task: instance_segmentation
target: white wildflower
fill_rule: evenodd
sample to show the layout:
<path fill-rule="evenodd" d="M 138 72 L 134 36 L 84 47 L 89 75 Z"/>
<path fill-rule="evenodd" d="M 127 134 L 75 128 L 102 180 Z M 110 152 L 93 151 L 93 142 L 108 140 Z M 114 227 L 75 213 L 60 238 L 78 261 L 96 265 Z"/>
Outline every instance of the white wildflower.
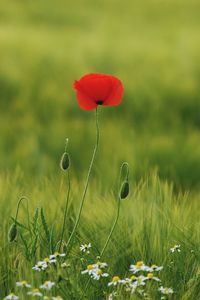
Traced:
<path fill-rule="evenodd" d="M 3 299 L 8 300 L 17 300 L 20 298 L 13 293 L 11 293 Z"/>
<path fill-rule="evenodd" d="M 139 276 L 135 278 L 132 275 L 131 280 L 132 281 L 129 285 L 129 286 L 131 290 L 131 294 L 135 293 L 136 289 L 141 286 L 144 286 L 145 284 L 146 277 L 142 275 Z"/>
<path fill-rule="evenodd" d="M 102 277 L 108 277 L 109 275 L 108 273 L 104 273 L 101 269 L 105 268 L 107 265 L 107 263 L 97 262 L 98 263 L 88 265 L 86 270 L 84 270 L 80 273 L 83 274 L 87 274 L 93 278 L 93 279 L 98 280 Z"/>
<path fill-rule="evenodd" d="M 81 244 L 80 249 L 81 252 L 89 254 L 90 252 L 90 250 L 89 250 L 92 246 L 91 247 L 91 243 L 87 244 Z"/>
<path fill-rule="evenodd" d="M 49 256 L 50 261 L 55 260 L 56 262 L 56 258 L 63 257 L 65 257 L 67 255 L 64 253 L 55 252 L 55 253 Z"/>
<path fill-rule="evenodd" d="M 55 284 L 55 282 L 49 281 L 45 281 L 43 285 L 40 286 L 41 290 L 42 289 L 50 290 Z"/>
<path fill-rule="evenodd" d="M 102 277 L 107 277 L 110 275 L 108 273 L 104 273 L 101 269 L 95 269 L 94 272 L 93 271 L 91 275 L 93 279 L 98 280 Z"/>
<path fill-rule="evenodd" d="M 48 263 L 44 261 L 38 261 L 38 263 L 33 267 L 31 268 L 34 270 L 39 271 L 47 269 L 48 265 Z"/>
<path fill-rule="evenodd" d="M 159 291 L 164 295 L 167 295 L 175 293 L 174 292 L 172 288 L 169 288 L 165 287 L 165 289 L 162 285 L 158 290 Z"/>
<path fill-rule="evenodd" d="M 158 282 L 162 281 L 157 277 L 155 277 L 153 273 L 148 273 L 144 280 L 153 280 Z"/>
<path fill-rule="evenodd" d="M 36 288 L 32 289 L 29 293 L 28 291 L 27 295 L 34 296 L 42 297 L 42 293 L 40 292 L 38 288 Z"/>
<path fill-rule="evenodd" d="M 31 288 L 31 285 L 26 282 L 28 281 L 22 280 L 24 281 L 16 282 L 16 286 L 21 287 Z"/>
<path fill-rule="evenodd" d="M 120 284 L 124 284 L 125 282 L 125 280 L 121 280 L 119 276 L 114 276 L 112 279 L 112 281 L 108 283 L 108 286 L 115 286 Z"/>
<path fill-rule="evenodd" d="M 88 265 L 86 270 L 81 271 L 81 274 L 87 274 L 88 272 L 88 275 L 92 275 L 92 273 L 94 273 L 97 268 L 95 264 L 91 264 L 89 265 Z"/>
<path fill-rule="evenodd" d="M 134 274 L 140 271 L 148 271 L 149 269 L 149 267 L 144 264 L 143 261 L 139 261 L 134 265 L 130 265 L 130 271 L 134 273 L 132 274 Z"/>
<path fill-rule="evenodd" d="M 175 252 L 181 252 L 180 246 L 181 247 L 180 245 L 174 245 L 174 247 L 170 248 L 170 252 L 174 253 Z"/>
<path fill-rule="evenodd" d="M 156 271 L 157 272 L 162 270 L 163 268 L 163 266 L 158 266 L 154 264 L 152 266 L 148 268 L 148 272 L 155 272 Z"/>

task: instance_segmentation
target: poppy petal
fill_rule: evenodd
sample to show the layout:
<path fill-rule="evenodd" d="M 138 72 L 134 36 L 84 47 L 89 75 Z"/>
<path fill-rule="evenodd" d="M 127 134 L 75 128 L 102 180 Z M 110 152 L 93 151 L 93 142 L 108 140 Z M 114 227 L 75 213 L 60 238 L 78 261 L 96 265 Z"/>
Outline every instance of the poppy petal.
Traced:
<path fill-rule="evenodd" d="M 105 101 L 109 94 L 111 90 L 111 81 L 109 77 L 105 75 L 101 74 L 89 74 L 80 79 L 80 84 L 83 88 L 85 93 L 89 95 L 95 101 L 97 101 L 102 100 L 100 101 Z"/>
<path fill-rule="evenodd" d="M 97 107 L 97 104 L 86 94 L 82 91 L 78 89 L 78 83 L 76 80 L 74 83 L 74 87 L 76 90 L 77 99 L 80 107 L 85 110 L 91 110 Z"/>
<path fill-rule="evenodd" d="M 112 77 L 112 81 L 113 87 L 112 85 L 112 90 L 109 96 L 103 104 L 104 105 L 113 105 L 115 106 L 120 104 L 122 100 L 123 92 L 123 87 L 122 82 L 118 79 L 114 77 L 113 79 Z"/>

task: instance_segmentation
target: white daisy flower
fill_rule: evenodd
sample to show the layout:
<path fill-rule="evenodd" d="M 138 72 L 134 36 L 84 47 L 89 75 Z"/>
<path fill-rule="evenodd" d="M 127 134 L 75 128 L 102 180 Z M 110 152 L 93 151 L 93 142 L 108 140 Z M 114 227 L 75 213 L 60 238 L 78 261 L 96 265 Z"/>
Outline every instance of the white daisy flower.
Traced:
<path fill-rule="evenodd" d="M 180 245 L 174 245 L 174 247 L 170 248 L 170 252 L 174 253 L 175 252 L 181 252 L 180 246 L 181 247 Z"/>
<path fill-rule="evenodd" d="M 139 261 L 134 265 L 130 265 L 130 271 L 134 273 L 132 274 L 134 274 L 140 271 L 148 271 L 149 269 L 149 267 L 144 264 L 143 261 Z"/>
<path fill-rule="evenodd" d="M 50 300 L 50 297 L 46 296 L 45 297 L 44 295 L 43 300 Z"/>
<path fill-rule="evenodd" d="M 56 258 L 60 257 L 64 257 L 67 255 L 64 253 L 55 252 L 55 253 L 49 256 L 49 258 L 52 262 L 52 260 L 56 260 Z"/>
<path fill-rule="evenodd" d="M 8 300 L 17 300 L 20 298 L 13 293 L 11 293 L 3 299 Z"/>
<path fill-rule="evenodd" d="M 155 272 L 160 271 L 163 269 L 163 266 L 158 266 L 154 264 L 152 266 L 148 268 L 148 272 L 154 272 L 157 271 Z"/>
<path fill-rule="evenodd" d="M 31 268 L 34 270 L 39 271 L 44 270 L 48 267 L 48 263 L 44 261 L 40 261 L 33 267 Z"/>
<path fill-rule="evenodd" d="M 95 265 L 97 268 L 103 268 L 107 267 L 107 263 L 98 261 Z"/>
<path fill-rule="evenodd" d="M 28 281 L 22 280 L 24 281 L 16 282 L 16 286 L 21 287 L 31 288 L 31 285 L 26 282 Z"/>
<path fill-rule="evenodd" d="M 130 283 L 127 289 L 127 291 L 130 291 L 132 295 L 133 294 L 134 294 L 138 286 L 138 282 L 137 281 L 133 281 L 135 282 Z"/>
<path fill-rule="evenodd" d="M 98 263 L 88 265 L 86 270 L 84 270 L 80 273 L 82 274 L 86 274 L 89 273 L 87 274 L 93 277 L 93 278 L 98 280 L 101 277 L 107 277 L 108 275 L 107 273 L 103 273 L 103 271 L 101 269 L 105 268 L 107 265 L 107 263 L 103 262 L 96 262 Z"/>
<path fill-rule="evenodd" d="M 112 279 L 112 281 L 108 283 L 108 286 L 115 286 L 120 284 L 124 284 L 125 282 L 125 280 L 121 280 L 119 276 L 114 276 Z"/>
<path fill-rule="evenodd" d="M 45 281 L 43 285 L 40 286 L 41 290 L 42 289 L 50 290 L 55 284 L 55 282 L 49 281 Z"/>
<path fill-rule="evenodd" d="M 55 296 L 57 297 L 52 297 L 52 300 L 65 300 L 59 296 Z"/>
<path fill-rule="evenodd" d="M 102 273 L 104 272 L 100 269 L 98 269 L 94 270 L 94 271 L 91 275 L 93 279 L 98 280 L 102 277 L 107 277 L 110 275 L 107 273 Z"/>
<path fill-rule="evenodd" d="M 174 292 L 172 288 L 169 288 L 165 287 L 165 289 L 162 285 L 158 290 L 159 291 L 164 295 L 167 295 L 175 293 Z"/>
<path fill-rule="evenodd" d="M 131 276 L 131 283 L 129 285 L 132 294 L 135 293 L 136 289 L 141 286 L 144 286 L 145 284 L 146 277 L 142 275 L 141 275 L 137 277 L 135 276 Z"/>
<path fill-rule="evenodd" d="M 38 288 L 36 288 L 32 289 L 29 293 L 28 291 L 27 295 L 34 296 L 42 297 L 42 293 L 40 292 Z"/>
<path fill-rule="evenodd" d="M 148 273 L 144 280 L 154 280 L 158 282 L 162 281 L 157 277 L 155 277 L 153 273 Z"/>
<path fill-rule="evenodd" d="M 91 247 L 91 243 L 87 244 L 81 244 L 80 249 L 81 252 L 89 254 L 90 252 L 90 250 L 89 250 L 92 246 Z"/>
<path fill-rule="evenodd" d="M 96 269 L 98 269 L 95 264 L 92 264 L 88 265 L 86 270 L 81 271 L 81 274 L 87 274 L 88 272 L 88 275 L 92 275 L 92 273 L 94 273 Z"/>

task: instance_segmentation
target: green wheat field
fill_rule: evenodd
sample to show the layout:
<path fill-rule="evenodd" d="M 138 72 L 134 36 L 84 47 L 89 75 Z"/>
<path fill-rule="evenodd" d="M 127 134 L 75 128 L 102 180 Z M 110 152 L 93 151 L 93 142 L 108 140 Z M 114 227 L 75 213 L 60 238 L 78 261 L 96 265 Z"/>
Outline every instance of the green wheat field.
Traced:
<path fill-rule="evenodd" d="M 22 1 L 2 0 L 0 6 L 0 256 L 0 299 L 93 300 L 135 300 L 139 299 L 158 300 L 200 300 L 200 97 L 200 2 L 196 0 L 123 0 L 58 0 Z M 76 222 L 96 138 L 95 111 L 84 111 L 79 108 L 72 85 L 74 80 L 90 72 L 113 74 L 122 80 L 124 87 L 124 96 L 121 106 L 99 107 L 100 142 L 91 173 L 80 220 L 72 239 L 68 242 Z M 118 200 L 119 189 L 118 180 L 122 162 L 129 162 L 129 195 L 124 199 Z M 67 151 L 70 158 L 70 168 L 64 171 L 60 167 L 60 160 L 64 151 L 66 138 L 68 142 Z M 119 218 L 102 255 L 102 251 L 116 218 L 120 202 Z M 66 200 L 68 205 L 63 236 L 61 240 Z M 16 219 L 17 204 L 19 208 Z"/>

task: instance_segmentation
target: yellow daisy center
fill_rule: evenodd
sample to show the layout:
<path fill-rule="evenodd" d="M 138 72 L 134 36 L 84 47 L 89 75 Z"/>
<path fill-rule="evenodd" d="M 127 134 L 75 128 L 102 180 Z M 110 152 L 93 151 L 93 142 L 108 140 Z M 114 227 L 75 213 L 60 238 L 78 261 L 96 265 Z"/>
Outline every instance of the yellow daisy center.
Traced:
<path fill-rule="evenodd" d="M 87 270 L 92 270 L 94 268 L 93 265 L 88 265 L 87 268 Z"/>
<path fill-rule="evenodd" d="M 49 262 L 49 258 L 47 256 L 45 259 L 44 257 L 44 262 Z"/>
<path fill-rule="evenodd" d="M 131 281 L 133 281 L 137 280 L 137 277 L 133 275 L 130 277 Z"/>
<path fill-rule="evenodd" d="M 97 275 L 102 275 L 102 273 L 103 273 L 101 269 L 98 269 L 97 271 Z"/>
<path fill-rule="evenodd" d="M 120 280 L 120 277 L 119 276 L 115 276 L 112 278 L 112 282 L 116 282 Z"/>
<path fill-rule="evenodd" d="M 40 291 L 39 290 L 38 288 L 34 288 L 33 290 L 32 288 L 32 293 L 36 293 Z"/>
<path fill-rule="evenodd" d="M 138 269 L 142 267 L 143 263 L 143 261 L 138 261 L 136 264 L 136 268 L 138 268 Z"/>
<path fill-rule="evenodd" d="M 151 268 L 156 269 L 157 267 L 157 265 L 153 264 L 151 267 Z"/>
<path fill-rule="evenodd" d="M 148 273 L 147 276 L 149 279 L 152 279 L 154 275 L 152 274 L 154 273 Z"/>

